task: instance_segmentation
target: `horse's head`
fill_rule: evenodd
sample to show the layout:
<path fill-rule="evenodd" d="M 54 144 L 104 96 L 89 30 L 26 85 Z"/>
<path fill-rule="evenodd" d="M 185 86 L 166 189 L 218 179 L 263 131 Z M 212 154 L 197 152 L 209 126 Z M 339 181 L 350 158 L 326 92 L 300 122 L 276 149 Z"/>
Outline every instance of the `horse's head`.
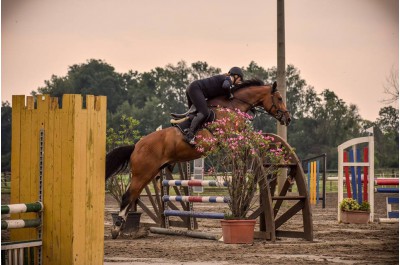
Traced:
<path fill-rule="evenodd" d="M 250 79 L 242 82 L 241 84 L 237 85 L 233 100 L 229 100 L 224 96 L 212 99 L 208 102 L 209 106 L 219 106 L 232 109 L 238 109 L 243 112 L 247 112 L 255 107 L 263 107 L 268 113 L 279 121 L 283 125 L 289 125 L 291 118 L 289 113 L 277 88 L 276 82 L 271 85 L 266 86 L 263 81 L 256 79 Z"/>
<path fill-rule="evenodd" d="M 275 81 L 271 88 L 271 93 L 269 93 L 262 99 L 261 103 L 263 107 L 269 114 L 275 118 L 283 125 L 289 126 L 291 119 L 289 111 L 287 109 L 282 97 L 280 93 L 277 89 L 277 85 Z"/>

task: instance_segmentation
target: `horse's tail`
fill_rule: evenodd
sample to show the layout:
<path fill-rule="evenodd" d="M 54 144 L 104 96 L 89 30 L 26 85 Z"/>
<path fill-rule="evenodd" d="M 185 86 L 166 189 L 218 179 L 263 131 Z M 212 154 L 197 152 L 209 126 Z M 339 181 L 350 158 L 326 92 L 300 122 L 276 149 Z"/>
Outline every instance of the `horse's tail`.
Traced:
<path fill-rule="evenodd" d="M 129 165 L 130 157 L 135 147 L 135 145 L 130 145 L 132 146 L 122 146 L 114 149 L 106 155 L 106 180 L 111 177 L 127 169 Z"/>

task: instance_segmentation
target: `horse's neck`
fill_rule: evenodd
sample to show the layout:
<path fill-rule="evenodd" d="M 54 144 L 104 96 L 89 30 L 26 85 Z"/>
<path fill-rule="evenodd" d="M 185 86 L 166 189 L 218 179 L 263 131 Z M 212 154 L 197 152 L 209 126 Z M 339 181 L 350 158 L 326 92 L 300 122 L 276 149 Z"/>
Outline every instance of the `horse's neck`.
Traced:
<path fill-rule="evenodd" d="M 233 110 L 238 109 L 243 112 L 246 112 L 250 110 L 258 100 L 257 97 L 252 97 L 248 92 L 250 88 L 245 89 L 247 90 L 237 91 L 234 95 L 234 99 L 230 100 L 225 97 L 226 96 L 222 96 L 215 98 L 214 98 L 208 101 L 208 106 L 211 107 L 215 107 L 220 106 L 218 107 L 228 108 Z M 255 95 L 259 93 L 256 93 L 257 88 L 251 88 Z"/>

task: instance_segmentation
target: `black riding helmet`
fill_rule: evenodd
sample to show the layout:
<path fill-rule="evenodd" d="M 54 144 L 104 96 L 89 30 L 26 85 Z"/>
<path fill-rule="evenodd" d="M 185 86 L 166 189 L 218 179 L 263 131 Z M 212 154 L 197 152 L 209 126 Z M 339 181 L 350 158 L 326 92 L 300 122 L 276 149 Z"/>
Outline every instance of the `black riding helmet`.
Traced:
<path fill-rule="evenodd" d="M 230 76 L 237 75 L 242 78 L 241 79 L 241 80 L 245 79 L 243 78 L 243 74 L 242 70 L 238 67 L 232 67 L 229 71 L 228 73 Z"/>

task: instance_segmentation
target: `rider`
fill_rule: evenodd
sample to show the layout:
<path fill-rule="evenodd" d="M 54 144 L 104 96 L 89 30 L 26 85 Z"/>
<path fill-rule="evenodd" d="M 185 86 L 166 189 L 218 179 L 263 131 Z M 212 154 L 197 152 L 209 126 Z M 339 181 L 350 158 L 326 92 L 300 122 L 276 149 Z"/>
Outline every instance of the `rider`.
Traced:
<path fill-rule="evenodd" d="M 192 145 L 196 144 L 195 143 L 195 133 L 207 119 L 210 113 L 210 111 L 207 105 L 206 99 L 210 100 L 211 99 L 219 96 L 226 95 L 230 98 L 233 98 L 232 89 L 236 83 L 237 84 L 243 81 L 243 74 L 242 70 L 238 67 L 232 67 L 227 74 L 212 76 L 212 77 L 194 81 L 188 86 L 186 90 L 186 95 L 188 100 L 188 104 L 189 110 L 192 105 L 196 106 L 197 114 L 193 119 L 189 129 L 185 131 L 185 141 Z"/>

